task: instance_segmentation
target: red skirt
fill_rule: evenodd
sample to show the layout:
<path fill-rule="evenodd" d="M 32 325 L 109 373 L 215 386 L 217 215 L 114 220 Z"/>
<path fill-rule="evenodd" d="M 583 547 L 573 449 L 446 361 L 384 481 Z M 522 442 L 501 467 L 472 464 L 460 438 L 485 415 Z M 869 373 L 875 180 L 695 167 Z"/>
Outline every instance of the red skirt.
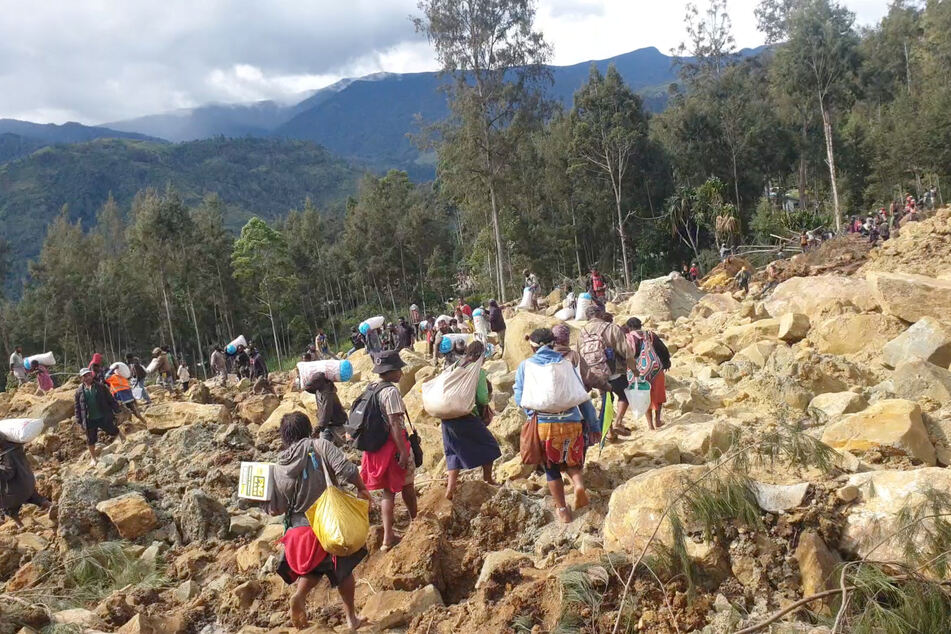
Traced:
<path fill-rule="evenodd" d="M 400 466 L 397 460 L 396 446 L 392 438 L 388 438 L 385 444 L 378 450 L 374 452 L 364 452 L 362 456 L 360 473 L 363 480 L 369 490 L 386 490 L 392 493 L 399 493 L 405 486 L 414 482 L 415 468 L 412 457 L 408 436 L 404 429 L 402 451 L 410 456 L 410 468 L 404 471 Z"/>
<path fill-rule="evenodd" d="M 650 395 L 650 400 L 651 402 L 650 409 L 656 411 L 666 402 L 666 390 L 665 373 L 662 369 L 655 377 L 651 384 Z"/>
<path fill-rule="evenodd" d="M 291 570 L 298 576 L 306 575 L 312 571 L 326 558 L 327 554 L 317 539 L 313 529 L 309 526 L 290 528 L 280 541 L 285 546 L 284 557 Z"/>

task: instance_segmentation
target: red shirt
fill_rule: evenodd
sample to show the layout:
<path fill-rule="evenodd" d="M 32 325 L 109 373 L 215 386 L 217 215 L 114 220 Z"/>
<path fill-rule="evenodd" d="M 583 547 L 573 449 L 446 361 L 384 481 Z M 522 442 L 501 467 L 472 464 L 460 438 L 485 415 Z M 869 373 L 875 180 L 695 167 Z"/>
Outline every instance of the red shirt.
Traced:
<path fill-rule="evenodd" d="M 467 304 L 463 304 L 459 306 L 459 308 L 463 314 L 471 318 L 472 316 L 472 308 Z"/>

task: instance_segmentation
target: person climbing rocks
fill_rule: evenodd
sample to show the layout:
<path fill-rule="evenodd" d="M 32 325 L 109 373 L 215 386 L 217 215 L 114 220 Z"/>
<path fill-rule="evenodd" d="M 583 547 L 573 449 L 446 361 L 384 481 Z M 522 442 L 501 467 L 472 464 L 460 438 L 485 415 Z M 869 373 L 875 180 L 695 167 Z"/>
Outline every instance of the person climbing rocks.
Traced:
<path fill-rule="evenodd" d="M 82 368 L 79 373 L 81 384 L 77 389 L 74 395 L 74 407 L 77 424 L 82 428 L 86 436 L 87 445 L 91 458 L 90 464 L 95 466 L 98 461 L 97 439 L 99 429 L 114 439 L 117 435 L 123 442 L 127 438 L 115 421 L 115 415 L 121 411 L 121 407 L 104 384 L 96 381 L 93 371 L 88 368 Z"/>

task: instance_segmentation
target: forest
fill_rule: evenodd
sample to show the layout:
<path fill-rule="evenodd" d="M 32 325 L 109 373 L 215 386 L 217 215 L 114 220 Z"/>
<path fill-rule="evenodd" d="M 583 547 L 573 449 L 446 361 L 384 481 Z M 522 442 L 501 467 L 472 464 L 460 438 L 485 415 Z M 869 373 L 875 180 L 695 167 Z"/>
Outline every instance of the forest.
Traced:
<path fill-rule="evenodd" d="M 202 363 L 209 347 L 242 332 L 261 346 L 272 363 L 295 357 L 320 327 L 342 348 L 350 327 L 371 314 L 404 315 L 413 301 L 429 309 L 453 297 L 513 299 L 520 289 L 522 268 L 534 269 L 546 288 L 581 278 L 592 265 L 600 268 L 613 286 L 624 289 L 695 259 L 704 268 L 714 264 L 719 244 L 770 244 L 776 237 L 822 226 L 835 231 L 848 219 L 936 186 L 939 197 L 951 167 L 951 0 L 894 1 L 880 24 L 859 29 L 852 13 L 832 0 L 762 0 L 755 14 L 770 47 L 754 58 L 737 57 L 726 0 L 689 5 L 685 17 L 688 36 L 676 51 L 683 59 L 665 111 L 653 117 L 616 71 L 593 72 L 566 109 L 545 98 L 551 47 L 535 26 L 532 0 L 457 3 L 452 0 L 423 0 L 415 26 L 429 37 L 441 65 L 451 115 L 435 126 L 421 127 L 413 142 L 437 155 L 437 176 L 433 182 L 415 183 L 403 171 L 364 176 L 345 205 L 322 206 L 309 200 L 275 221 L 252 217 L 236 236 L 227 229 L 222 199 L 213 195 L 194 202 L 171 188 L 144 188 L 127 206 L 109 198 L 92 223 L 72 223 L 64 213 L 48 224 L 42 252 L 29 266 L 29 279 L 15 301 L 11 296 L 0 306 L 0 339 L 7 350 L 18 343 L 29 353 L 53 349 L 67 365 L 83 364 L 94 350 L 115 358 L 166 343 L 194 364 Z M 11 271 L 10 249 L 0 245 L 0 277 Z"/>

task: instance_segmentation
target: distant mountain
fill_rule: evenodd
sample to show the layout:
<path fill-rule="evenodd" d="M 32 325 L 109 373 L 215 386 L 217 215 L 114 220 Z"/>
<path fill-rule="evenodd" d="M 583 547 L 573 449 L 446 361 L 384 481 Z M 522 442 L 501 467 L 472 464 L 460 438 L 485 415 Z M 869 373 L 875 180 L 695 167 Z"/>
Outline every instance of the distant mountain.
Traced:
<path fill-rule="evenodd" d="M 25 156 L 42 147 L 63 143 L 79 143 L 101 138 L 123 138 L 143 140 L 163 141 L 159 138 L 154 138 L 135 131 L 120 131 L 103 127 L 91 126 L 70 122 L 61 125 L 51 124 L 41 124 L 13 119 L 0 119 L 0 163 Z"/>
<path fill-rule="evenodd" d="M 48 225 L 66 204 L 71 218 L 91 227 L 98 211 L 111 192 L 121 206 L 127 209 L 137 191 L 147 187 L 164 188 L 168 183 L 175 187 L 189 204 L 198 204 L 207 193 L 218 193 L 226 207 L 226 226 L 237 231 L 253 214 L 269 219 L 280 217 L 292 208 L 300 208 L 308 196 L 320 207 L 341 201 L 356 190 L 356 183 L 364 170 L 331 155 L 327 150 L 306 141 L 275 139 L 216 139 L 174 144 L 118 139 L 99 139 L 92 142 L 44 147 L 22 159 L 0 165 L 0 232 L 12 245 L 15 278 L 21 279 L 26 270 L 26 261 L 39 253 Z"/>
<path fill-rule="evenodd" d="M 344 157 L 355 159 L 376 169 L 403 168 L 418 178 L 432 177 L 432 157 L 422 157 L 407 135 L 416 131 L 416 119 L 431 123 L 446 117 L 447 111 L 445 96 L 438 89 L 442 80 L 434 73 L 395 74 L 379 73 L 358 79 L 346 79 L 311 94 L 294 105 L 281 105 L 271 101 L 231 105 L 218 104 L 106 124 L 111 128 L 128 132 L 140 132 L 175 141 L 224 136 L 272 136 L 313 141 Z M 642 95 L 649 109 L 658 112 L 666 106 L 668 85 L 677 79 L 673 58 L 651 46 L 608 59 L 550 68 L 554 82 L 549 91 L 551 97 L 569 106 L 575 91 L 583 85 L 593 63 L 603 72 L 613 63 L 631 88 Z M 761 48 L 741 51 L 743 57 L 758 54 Z"/>

